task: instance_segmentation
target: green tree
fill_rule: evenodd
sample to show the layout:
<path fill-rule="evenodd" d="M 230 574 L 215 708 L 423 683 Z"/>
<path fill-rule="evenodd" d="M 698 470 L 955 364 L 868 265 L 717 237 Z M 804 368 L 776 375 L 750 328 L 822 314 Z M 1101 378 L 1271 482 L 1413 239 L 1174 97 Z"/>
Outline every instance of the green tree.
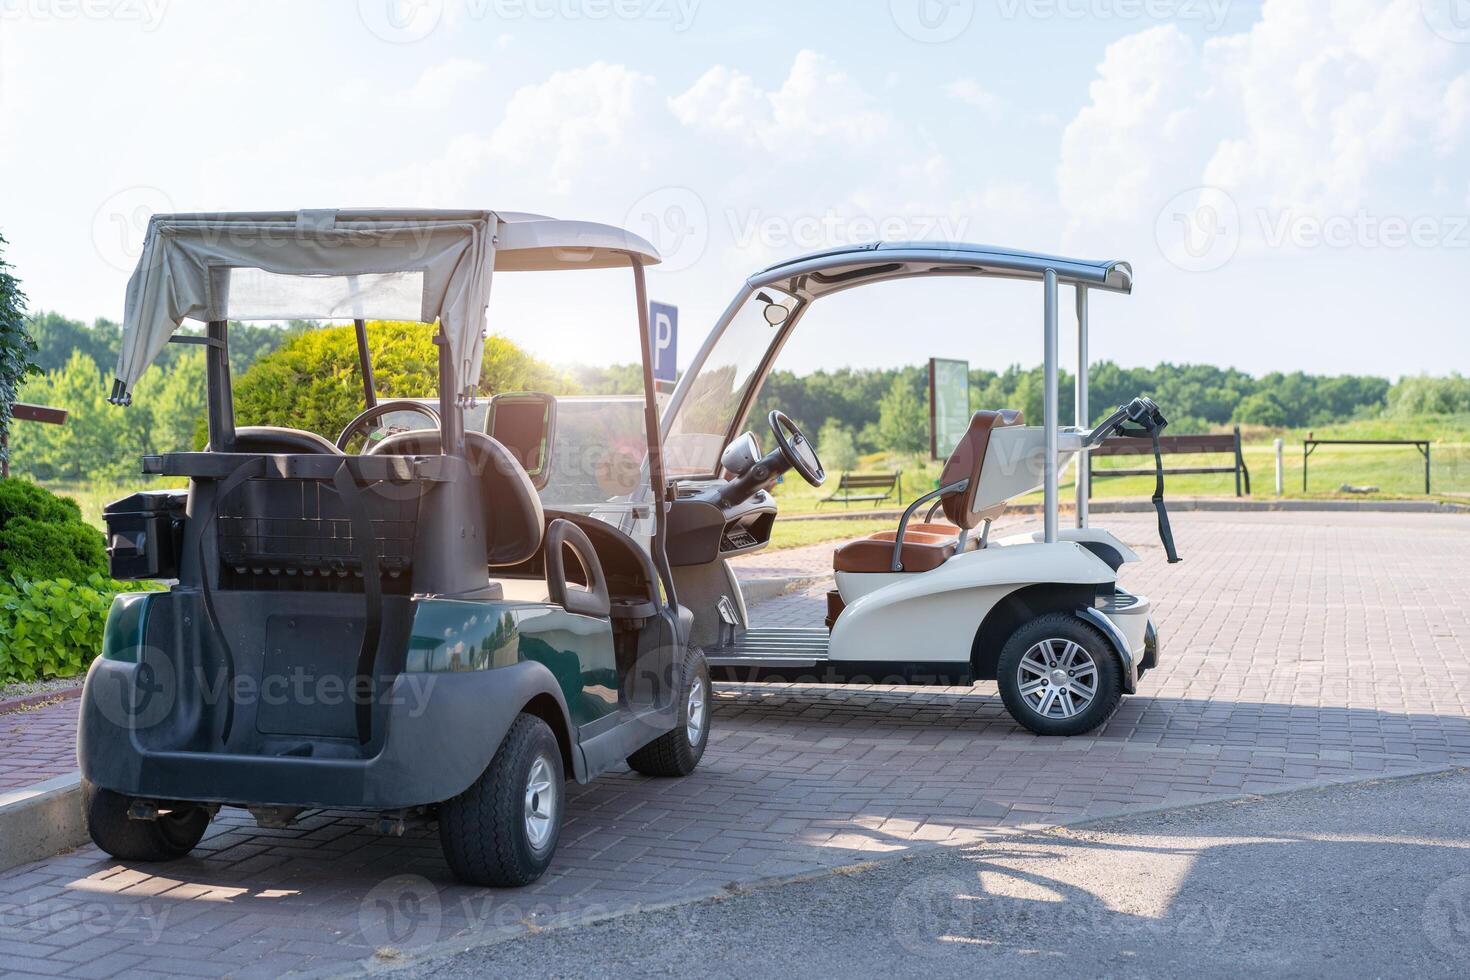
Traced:
<path fill-rule="evenodd" d="M 912 454 L 924 452 L 928 447 L 928 431 L 925 401 L 918 396 L 911 381 L 900 376 L 894 378 L 887 393 L 882 398 L 879 405 L 878 433 L 883 448 L 893 453 Z"/>
<path fill-rule="evenodd" d="M 354 329 L 349 325 L 304 331 L 288 339 L 281 347 L 260 359 L 235 382 L 234 393 L 237 420 L 240 425 L 274 425 L 300 428 L 333 437 L 363 408 L 363 396 Z M 432 329 L 421 323 L 404 321 L 370 321 L 366 331 L 379 398 L 429 398 L 437 394 L 438 356 Z M 574 382 L 565 374 L 536 359 L 503 337 L 493 336 L 486 340 L 478 391 L 486 396 L 503 391 L 534 390 L 565 394 L 577 390 Z M 196 442 L 202 444 L 202 424 L 196 431 Z"/>
<path fill-rule="evenodd" d="M 10 267 L 3 257 L 3 247 L 8 243 L 0 235 L 0 459 L 7 459 L 7 443 L 13 407 L 19 388 L 26 378 L 38 370 L 35 362 L 36 344 L 26 330 L 25 317 L 25 298 L 18 281 L 9 271 Z"/>
<path fill-rule="evenodd" d="M 817 439 L 817 450 L 825 467 L 836 473 L 849 472 L 857 466 L 858 454 L 853 435 L 850 429 L 838 420 L 829 418 L 822 426 Z"/>
<path fill-rule="evenodd" d="M 1265 391 L 1259 391 L 1242 400 L 1234 412 L 1234 421 L 1244 424 L 1251 424 L 1277 428 L 1285 427 L 1290 424 L 1287 408 L 1272 394 Z"/>

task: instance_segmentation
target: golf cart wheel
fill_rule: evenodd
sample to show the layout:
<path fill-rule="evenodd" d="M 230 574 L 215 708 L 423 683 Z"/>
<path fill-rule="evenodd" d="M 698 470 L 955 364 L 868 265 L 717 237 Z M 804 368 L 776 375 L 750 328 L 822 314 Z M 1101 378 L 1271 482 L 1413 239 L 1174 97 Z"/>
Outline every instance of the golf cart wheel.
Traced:
<path fill-rule="evenodd" d="M 538 717 L 523 713 L 516 718 L 485 771 L 467 790 L 440 806 L 438 816 L 441 845 L 446 860 L 456 877 L 469 884 L 495 887 L 522 886 L 537 880 L 549 867 L 559 838 L 565 806 L 565 776 L 560 748 L 550 727 Z"/>
<path fill-rule="evenodd" d="M 1116 709 L 1121 697 L 1121 667 L 1109 642 L 1099 630 L 1071 613 L 1051 613 L 1028 622 L 1015 631 L 1002 649 L 997 666 L 997 679 L 1001 697 L 1010 714 L 1027 729 L 1042 735 L 1078 735 L 1100 726 Z"/>
<path fill-rule="evenodd" d="M 129 801 L 127 797 L 82 780 L 84 817 L 90 837 L 100 849 L 119 859 L 144 862 L 158 862 L 178 859 L 188 854 L 203 837 L 211 818 L 210 811 L 201 806 L 184 806 L 161 812 L 152 820 L 132 819 L 129 815 Z"/>
<path fill-rule="evenodd" d="M 699 763 L 708 742 L 711 714 L 711 691 L 709 671 L 703 652 L 691 647 L 682 665 L 680 689 L 677 693 L 678 721 L 675 728 L 628 756 L 627 761 L 632 769 L 646 775 L 660 777 L 681 777 L 692 773 Z"/>

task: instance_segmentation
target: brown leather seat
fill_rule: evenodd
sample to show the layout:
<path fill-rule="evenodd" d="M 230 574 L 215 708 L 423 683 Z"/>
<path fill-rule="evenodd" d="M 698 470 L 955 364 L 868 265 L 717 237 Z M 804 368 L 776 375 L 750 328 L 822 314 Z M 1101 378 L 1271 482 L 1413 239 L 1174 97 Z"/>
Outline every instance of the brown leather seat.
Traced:
<path fill-rule="evenodd" d="M 892 564 L 896 531 L 890 531 L 851 542 L 834 551 L 834 571 L 861 573 L 893 571 Z M 906 532 L 900 558 L 903 572 L 917 572 L 928 571 L 938 567 L 956 553 L 956 538 L 915 532 Z M 879 536 L 886 534 L 886 539 Z"/>
<path fill-rule="evenodd" d="M 1024 424 L 1024 414 L 1017 410 L 977 411 L 958 444 L 947 460 L 938 483 L 944 487 L 967 479 L 966 489 L 941 496 L 940 503 L 945 517 L 954 527 L 932 523 L 912 523 L 906 528 L 900 560 L 902 572 L 924 572 L 938 567 L 955 554 L 958 546 L 958 529 L 973 529 L 983 521 L 993 519 L 1005 509 L 1003 503 L 979 512 L 973 510 L 991 432 L 996 428 Z M 846 572 L 892 572 L 893 546 L 896 530 L 879 532 L 834 550 L 834 570 Z"/>

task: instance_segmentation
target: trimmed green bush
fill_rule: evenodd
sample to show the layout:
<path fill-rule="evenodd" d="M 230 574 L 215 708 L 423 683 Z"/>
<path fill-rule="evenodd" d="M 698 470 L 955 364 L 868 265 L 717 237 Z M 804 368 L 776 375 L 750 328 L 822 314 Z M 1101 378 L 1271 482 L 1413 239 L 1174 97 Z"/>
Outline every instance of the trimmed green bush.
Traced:
<path fill-rule="evenodd" d="M 33 582 L 58 579 L 80 582 L 108 574 L 108 565 L 102 533 L 84 522 L 76 501 L 62 497 L 26 480 L 11 478 L 0 480 L 0 583 L 23 579 Z"/>
<path fill-rule="evenodd" d="M 93 574 L 83 586 L 66 579 L 0 583 L 0 683 L 67 677 L 84 672 L 101 650 L 103 632 L 115 589 L 115 582 Z"/>

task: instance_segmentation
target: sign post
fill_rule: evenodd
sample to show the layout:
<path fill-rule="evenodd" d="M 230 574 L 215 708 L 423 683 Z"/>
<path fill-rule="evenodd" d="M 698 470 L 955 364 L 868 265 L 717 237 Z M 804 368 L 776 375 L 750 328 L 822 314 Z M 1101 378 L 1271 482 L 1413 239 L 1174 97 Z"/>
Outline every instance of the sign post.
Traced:
<path fill-rule="evenodd" d="M 968 365 L 967 361 L 931 358 L 929 362 L 930 447 L 932 460 L 946 459 L 958 444 L 968 426 L 970 419 Z"/>

